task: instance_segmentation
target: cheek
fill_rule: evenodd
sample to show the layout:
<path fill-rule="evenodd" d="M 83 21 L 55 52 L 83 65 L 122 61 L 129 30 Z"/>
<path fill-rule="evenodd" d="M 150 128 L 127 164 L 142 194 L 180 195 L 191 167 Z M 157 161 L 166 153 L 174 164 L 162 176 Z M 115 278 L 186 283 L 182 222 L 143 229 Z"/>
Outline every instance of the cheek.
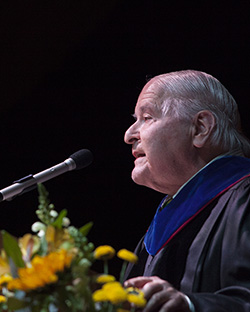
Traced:
<path fill-rule="evenodd" d="M 179 144 L 178 143 L 180 138 L 174 134 L 170 135 L 161 135 L 157 134 L 151 141 L 149 147 L 147 151 L 147 160 L 151 169 L 157 171 L 159 175 L 164 171 L 168 170 L 174 166 L 180 155 L 179 154 L 181 153 Z"/>
<path fill-rule="evenodd" d="M 165 156 L 175 147 L 175 143 L 178 139 L 172 133 L 171 135 L 161 131 L 157 131 L 153 133 L 151 137 L 146 140 L 147 147 L 151 157 L 156 156 Z"/>
<path fill-rule="evenodd" d="M 166 143 L 155 141 L 150 147 L 146 154 L 147 158 L 148 165 L 150 169 L 159 172 L 157 173 L 161 173 L 161 171 L 166 165 L 166 163 L 169 163 L 169 158 L 170 151 L 168 151 L 166 147 Z"/>

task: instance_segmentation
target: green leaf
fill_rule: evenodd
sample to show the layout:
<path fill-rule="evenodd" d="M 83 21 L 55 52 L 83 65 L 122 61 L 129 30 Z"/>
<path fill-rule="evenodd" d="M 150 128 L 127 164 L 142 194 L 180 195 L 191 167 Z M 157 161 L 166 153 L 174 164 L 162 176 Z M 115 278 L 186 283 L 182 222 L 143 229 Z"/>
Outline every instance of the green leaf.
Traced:
<path fill-rule="evenodd" d="M 63 210 L 59 213 L 59 214 L 57 218 L 51 225 L 60 229 L 62 228 L 63 222 L 63 218 L 66 217 L 67 213 L 67 210 L 65 209 Z"/>
<path fill-rule="evenodd" d="M 9 258 L 11 258 L 14 263 L 18 268 L 23 267 L 25 267 L 25 264 L 22 258 L 22 254 L 20 248 L 19 248 L 17 240 L 7 232 L 3 230 L 2 232 L 1 230 L 3 241 L 3 246 L 6 253 Z"/>
<path fill-rule="evenodd" d="M 93 222 L 90 222 L 86 224 L 79 229 L 79 230 L 83 236 L 87 236 L 87 235 L 91 229 L 93 225 Z"/>
<path fill-rule="evenodd" d="M 26 301 L 21 300 L 14 297 L 10 297 L 9 299 L 8 297 L 8 310 L 12 311 L 13 310 L 18 310 L 29 306 L 30 303 Z"/>

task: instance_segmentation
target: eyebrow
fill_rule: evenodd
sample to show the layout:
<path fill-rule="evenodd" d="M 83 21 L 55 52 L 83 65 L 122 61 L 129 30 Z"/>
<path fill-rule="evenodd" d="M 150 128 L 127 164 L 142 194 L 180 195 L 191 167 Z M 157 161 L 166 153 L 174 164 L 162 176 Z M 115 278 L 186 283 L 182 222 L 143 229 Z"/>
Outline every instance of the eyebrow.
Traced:
<path fill-rule="evenodd" d="M 145 112 L 147 110 L 153 111 L 152 110 L 152 105 L 151 103 L 149 104 L 147 103 L 145 104 L 139 108 L 139 113 L 141 114 Z M 132 114 L 132 117 L 136 119 L 137 119 L 137 115 L 135 114 L 136 113 Z"/>

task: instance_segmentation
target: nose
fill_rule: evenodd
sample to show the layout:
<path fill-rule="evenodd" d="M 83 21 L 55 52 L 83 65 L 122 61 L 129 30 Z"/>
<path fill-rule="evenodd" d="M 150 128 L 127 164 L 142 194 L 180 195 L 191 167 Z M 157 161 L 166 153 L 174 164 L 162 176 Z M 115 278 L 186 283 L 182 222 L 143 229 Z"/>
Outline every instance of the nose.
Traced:
<path fill-rule="evenodd" d="M 125 143 L 129 144 L 133 144 L 136 140 L 139 140 L 140 136 L 138 127 L 136 123 L 136 122 L 130 126 L 125 133 L 124 138 Z"/>

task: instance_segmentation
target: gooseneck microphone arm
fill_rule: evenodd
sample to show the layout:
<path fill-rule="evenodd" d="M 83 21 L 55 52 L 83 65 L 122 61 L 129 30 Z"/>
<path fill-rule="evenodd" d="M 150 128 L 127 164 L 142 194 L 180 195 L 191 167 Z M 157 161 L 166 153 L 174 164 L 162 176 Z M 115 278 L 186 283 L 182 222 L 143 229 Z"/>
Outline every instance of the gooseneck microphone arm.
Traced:
<path fill-rule="evenodd" d="M 13 182 L 13 184 L 1 190 L 0 191 L 0 202 L 6 200 L 10 200 L 17 196 L 29 191 L 35 188 L 39 182 L 41 183 L 51 179 L 68 171 L 76 170 L 81 169 L 89 165 L 92 161 L 93 157 L 91 152 L 87 149 L 83 149 L 73 154 L 67 159 L 65 161 L 58 164 L 50 168 L 38 173 L 34 175 L 31 174 L 23 178 Z"/>

